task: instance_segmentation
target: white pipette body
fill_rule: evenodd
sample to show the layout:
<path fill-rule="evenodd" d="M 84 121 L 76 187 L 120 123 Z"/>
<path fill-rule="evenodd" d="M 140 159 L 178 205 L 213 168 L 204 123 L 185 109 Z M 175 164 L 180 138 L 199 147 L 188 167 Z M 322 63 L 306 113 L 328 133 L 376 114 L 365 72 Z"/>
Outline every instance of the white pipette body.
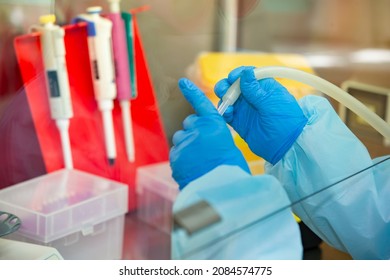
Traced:
<path fill-rule="evenodd" d="M 105 137 L 106 152 L 110 165 L 114 164 L 116 157 L 116 149 L 114 129 L 112 121 L 112 110 L 114 106 L 113 100 L 115 99 L 117 94 L 115 80 L 115 71 L 113 59 L 112 42 L 112 22 L 104 17 L 100 16 L 102 9 L 101 7 L 91 7 L 87 9 L 87 14 L 82 14 L 75 18 L 72 22 L 76 22 L 83 21 L 88 23 L 88 46 L 91 65 L 92 74 L 95 98 L 98 104 L 99 109 L 102 114 L 103 125 Z"/>
<path fill-rule="evenodd" d="M 128 159 L 131 163 L 135 161 L 135 150 L 133 134 L 133 130 L 131 118 L 131 102 L 127 100 L 121 100 L 120 103 L 121 108 L 122 116 L 124 131 L 126 147 L 127 155 Z"/>
<path fill-rule="evenodd" d="M 333 98 L 361 117 L 387 139 L 390 139 L 390 125 L 387 123 L 376 114 L 370 110 L 362 103 L 354 97 L 335 85 L 315 75 L 296 69 L 285 67 L 272 67 L 255 68 L 254 73 L 257 79 L 272 78 L 285 78 L 295 80 L 311 86 Z M 222 98 L 222 102 L 218 109 L 218 111 L 222 116 L 227 108 L 229 106 L 234 104 L 240 95 L 240 80 L 235 81 Z"/>
<path fill-rule="evenodd" d="M 64 41 L 65 32 L 62 28 L 54 24 L 55 20 L 55 15 L 46 15 L 40 17 L 41 26 L 35 27 L 32 27 L 41 33 L 41 42 L 44 66 L 46 74 L 47 86 L 49 93 L 49 99 L 50 111 L 52 119 L 56 121 L 57 127 L 60 133 L 60 137 L 62 146 L 65 168 L 69 169 L 73 169 L 73 164 L 68 129 L 69 131 L 69 119 L 73 117 L 73 113 L 70 95 L 70 91 L 68 75 L 65 57 L 66 53 Z"/>
<path fill-rule="evenodd" d="M 69 119 L 57 119 L 56 121 L 56 125 L 59 130 L 62 146 L 64 161 L 66 169 L 73 169 L 73 162 L 72 158 L 70 141 L 69 134 Z"/>

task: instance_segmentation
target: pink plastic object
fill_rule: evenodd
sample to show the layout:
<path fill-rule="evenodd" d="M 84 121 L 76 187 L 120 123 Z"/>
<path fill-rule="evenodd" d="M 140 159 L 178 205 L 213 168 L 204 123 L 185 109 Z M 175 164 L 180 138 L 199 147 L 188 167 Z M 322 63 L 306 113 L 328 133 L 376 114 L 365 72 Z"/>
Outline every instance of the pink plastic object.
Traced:
<path fill-rule="evenodd" d="M 113 51 L 113 55 L 114 59 L 116 80 L 117 92 L 117 96 L 118 100 L 130 100 L 132 96 L 131 91 L 130 77 L 128 58 L 127 45 L 125 33 L 125 28 L 123 20 L 121 17 L 120 13 L 111 13 L 103 16 L 112 21 L 113 25 L 112 33 Z"/>

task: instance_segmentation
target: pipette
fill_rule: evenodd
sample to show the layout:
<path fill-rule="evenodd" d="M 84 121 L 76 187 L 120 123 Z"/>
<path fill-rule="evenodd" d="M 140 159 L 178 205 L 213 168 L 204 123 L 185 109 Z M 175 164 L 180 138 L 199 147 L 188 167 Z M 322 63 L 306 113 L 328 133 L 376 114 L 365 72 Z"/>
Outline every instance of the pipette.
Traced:
<path fill-rule="evenodd" d="M 112 112 L 114 105 L 113 101 L 116 97 L 115 73 L 113 61 L 112 46 L 112 24 L 110 20 L 102 17 L 100 14 L 102 12 L 102 8 L 98 6 L 87 8 L 87 14 L 82 14 L 72 20 L 73 23 L 83 21 L 87 23 L 88 33 L 88 46 L 92 72 L 93 83 L 95 98 L 98 103 L 98 107 L 102 114 L 103 124 L 105 137 L 106 151 L 110 166 L 114 164 L 116 157 L 116 148 Z"/>
<path fill-rule="evenodd" d="M 47 86 L 49 94 L 49 101 L 51 116 L 55 121 L 60 134 L 61 141 L 64 160 L 65 168 L 69 169 L 73 169 L 73 164 L 70 143 L 68 129 L 69 131 L 69 119 L 73 117 L 73 113 L 71 101 L 68 75 L 65 57 L 66 51 L 64 41 L 65 32 L 62 28 L 55 24 L 55 15 L 49 14 L 40 17 L 40 26 L 35 26 L 31 29 L 35 29 L 41 33 L 40 37 L 45 71 L 46 73 Z"/>
<path fill-rule="evenodd" d="M 364 104 L 354 97 L 335 85 L 319 77 L 297 69 L 285 67 L 277 67 L 269 66 L 271 67 L 254 68 L 254 74 L 257 79 L 273 78 L 283 78 L 292 79 L 303 83 L 309 85 L 333 98 L 337 101 L 341 103 L 363 119 L 379 132 L 383 136 L 388 139 L 390 139 L 390 125 L 383 120 L 375 113 L 367 108 Z M 240 79 L 237 79 L 231 86 L 223 97 L 222 102 L 217 111 L 222 115 L 223 115 L 228 107 L 229 106 L 234 104 L 240 95 Z"/>
<path fill-rule="evenodd" d="M 125 139 L 127 155 L 129 161 L 134 163 L 135 157 L 135 149 L 134 144 L 132 123 L 131 114 L 131 99 L 132 97 L 131 80 L 127 47 L 125 26 L 120 11 L 120 0 L 108 0 L 110 7 L 110 13 L 105 16 L 112 21 L 113 26 L 112 33 L 113 51 L 114 61 L 116 68 L 115 75 L 116 73 L 116 79 L 117 97 L 120 103 L 122 115 L 123 124 Z"/>

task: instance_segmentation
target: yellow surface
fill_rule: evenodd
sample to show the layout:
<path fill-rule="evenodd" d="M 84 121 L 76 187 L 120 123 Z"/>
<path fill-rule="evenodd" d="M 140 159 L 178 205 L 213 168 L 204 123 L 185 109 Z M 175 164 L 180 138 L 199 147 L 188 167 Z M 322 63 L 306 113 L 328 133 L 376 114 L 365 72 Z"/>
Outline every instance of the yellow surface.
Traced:
<path fill-rule="evenodd" d="M 44 15 L 39 18 L 39 20 L 41 24 L 54 23 L 56 19 L 55 15 L 53 14 L 47 14 L 49 15 Z"/>
<path fill-rule="evenodd" d="M 207 52 L 199 55 L 192 70 L 191 77 L 194 81 L 205 93 L 216 107 L 219 100 L 214 93 L 214 86 L 220 80 L 227 77 L 232 70 L 240 66 L 253 66 L 257 67 L 274 66 L 282 66 L 294 68 L 313 74 L 313 70 L 304 56 L 295 54 L 278 54 L 256 53 L 231 53 Z M 238 147 L 242 152 L 245 158 L 248 162 L 251 168 L 252 174 L 260 174 L 264 172 L 263 165 L 263 159 L 252 153 L 248 146 L 245 142 L 236 132 L 232 130 L 233 139 Z M 315 89 L 307 85 L 293 80 L 278 78 L 276 80 L 286 87 L 289 92 L 296 98 L 299 99 L 306 95 L 314 93 Z"/>

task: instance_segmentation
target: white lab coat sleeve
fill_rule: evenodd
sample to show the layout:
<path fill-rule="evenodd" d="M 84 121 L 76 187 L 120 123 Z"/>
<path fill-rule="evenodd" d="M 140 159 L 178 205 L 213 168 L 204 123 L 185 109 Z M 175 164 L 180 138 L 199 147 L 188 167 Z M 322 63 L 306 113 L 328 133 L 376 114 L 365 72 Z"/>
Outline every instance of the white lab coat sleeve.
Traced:
<path fill-rule="evenodd" d="M 377 159 L 372 161 L 366 148 L 345 125 L 325 98 L 317 96 L 307 96 L 299 102 L 308 119 L 308 123 L 292 147 L 276 165 L 266 164 L 265 169 L 267 173 L 276 177 L 284 187 L 293 205 L 292 209 L 303 221 L 309 227 L 326 242 L 338 249 L 347 252 L 355 259 L 390 259 L 390 160 L 373 167 L 374 163 L 384 159 Z"/>
<path fill-rule="evenodd" d="M 302 246 L 299 228 L 290 208 L 290 202 L 285 191 L 278 181 L 272 176 L 252 176 L 236 166 L 223 165 L 218 167 L 187 185 L 179 194 L 174 202 L 173 209 L 174 214 L 202 200 L 208 202 L 221 218 L 218 222 L 207 226 L 191 234 L 181 227 L 174 226 L 171 234 L 172 258 L 177 259 L 256 259 L 302 259 Z"/>

